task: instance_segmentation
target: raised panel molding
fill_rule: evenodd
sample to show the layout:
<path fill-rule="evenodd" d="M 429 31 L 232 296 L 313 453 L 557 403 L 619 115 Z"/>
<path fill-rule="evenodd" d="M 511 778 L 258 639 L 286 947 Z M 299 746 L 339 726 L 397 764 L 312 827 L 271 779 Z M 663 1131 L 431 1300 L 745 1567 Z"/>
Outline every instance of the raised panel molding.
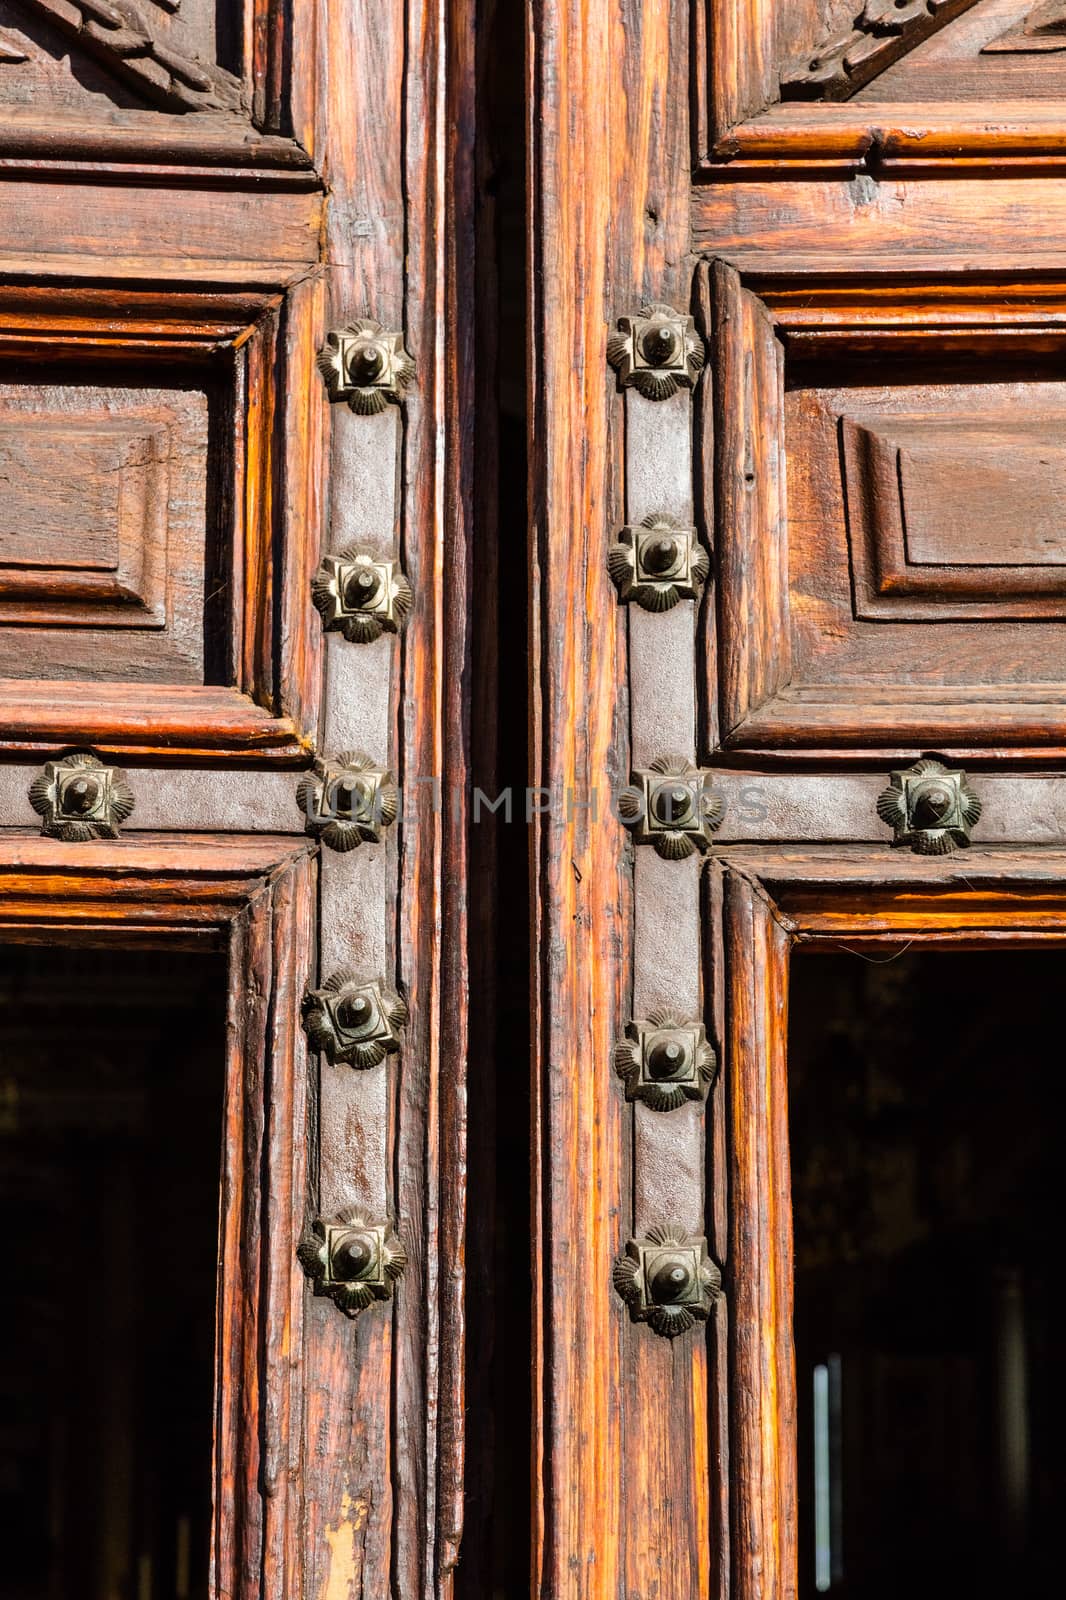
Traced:
<path fill-rule="evenodd" d="M 924 280 L 868 276 L 844 284 L 814 277 L 758 278 L 715 262 L 708 313 L 716 394 L 706 433 L 713 463 L 718 640 L 708 652 L 707 696 L 717 705 L 720 746 L 784 762 L 828 750 L 842 756 L 886 749 L 994 748 L 1020 754 L 1066 753 L 1066 539 L 1062 490 L 1066 474 L 1060 421 L 1066 414 L 1060 355 L 1066 347 L 1066 284 L 1044 280 L 1016 288 L 977 285 L 958 275 Z"/>
<path fill-rule="evenodd" d="M 872 620 L 1022 619 L 1066 616 L 1066 417 L 1042 413 L 1030 419 L 1001 416 L 872 415 L 843 416 L 840 423 L 855 617 Z"/>
<path fill-rule="evenodd" d="M 321 633 L 308 579 L 318 556 L 326 400 L 311 359 L 319 334 L 323 283 L 312 277 L 275 291 L 205 292 L 8 286 L 0 317 L 0 749 L 89 744 L 103 752 L 223 760 L 247 755 L 299 765 L 313 744 L 320 693 Z"/>
<path fill-rule="evenodd" d="M 0 627 L 23 621 L 43 625 L 165 628 L 167 620 L 165 583 L 171 455 L 182 456 L 172 439 L 179 419 L 162 409 L 139 408 L 142 414 L 79 421 L 41 411 L 5 415 L 5 386 L 0 385 Z M 204 436 L 199 465 L 206 473 L 206 440 Z"/>
<path fill-rule="evenodd" d="M 243 169 L 269 167 L 314 182 L 314 104 L 301 63 L 316 52 L 322 0 L 303 0 L 295 8 L 286 0 L 6 0 L 0 2 L 0 152 L 37 161 L 140 159 L 149 164 L 225 165 L 234 168 L 230 185 L 239 184 Z"/>

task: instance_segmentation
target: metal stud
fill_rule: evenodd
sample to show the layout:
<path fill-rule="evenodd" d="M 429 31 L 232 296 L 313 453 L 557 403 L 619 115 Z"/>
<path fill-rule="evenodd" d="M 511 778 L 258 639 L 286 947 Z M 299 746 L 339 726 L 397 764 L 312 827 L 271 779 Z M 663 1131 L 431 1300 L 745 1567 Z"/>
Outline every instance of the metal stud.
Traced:
<path fill-rule="evenodd" d="M 416 365 L 405 349 L 403 333 L 386 330 L 381 323 L 369 318 L 362 318 L 328 334 L 317 361 L 332 401 L 346 401 L 352 411 L 365 415 L 381 413 L 389 402 L 398 403 L 414 379 Z"/>
<path fill-rule="evenodd" d="M 617 331 L 609 335 L 607 347 L 608 360 L 617 373 L 620 387 L 634 386 L 641 395 L 650 400 L 663 400 L 675 394 L 681 386 L 693 387 L 705 363 L 705 349 L 692 318 L 663 303 L 643 307 L 641 313 L 619 317 Z"/>
<path fill-rule="evenodd" d="M 80 752 L 47 763 L 29 788 L 30 805 L 43 817 L 42 834 L 69 842 L 117 838 L 120 826 L 134 809 L 134 798 L 123 771 L 108 767 L 90 752 Z"/>
<path fill-rule="evenodd" d="M 668 611 L 683 598 L 697 600 L 710 570 L 710 560 L 693 527 L 682 525 L 665 512 L 648 515 L 639 526 L 624 526 L 608 551 L 607 563 L 610 576 L 623 602 L 633 601 L 649 612 Z"/>
<path fill-rule="evenodd" d="M 302 1001 L 302 1021 L 311 1048 L 325 1055 L 331 1064 L 346 1064 L 365 1070 L 376 1066 L 401 1046 L 400 1031 L 407 1020 L 407 1006 L 399 995 L 380 980 L 364 978 L 352 968 L 342 968 L 330 976 L 319 990 L 308 991 Z"/>
<path fill-rule="evenodd" d="M 406 1250 L 389 1222 L 371 1222 L 359 1208 L 349 1208 L 328 1219 L 316 1218 L 301 1240 L 297 1252 L 302 1265 L 314 1282 L 315 1294 L 330 1297 L 346 1315 L 353 1318 L 375 1302 L 388 1300 L 407 1263 Z"/>
<path fill-rule="evenodd" d="M 621 792 L 618 801 L 618 811 L 623 824 L 632 830 L 637 844 L 651 844 L 662 858 L 678 860 L 708 848 L 713 834 L 721 825 L 725 812 L 724 802 L 711 789 L 712 773 L 696 767 L 683 757 L 665 756 L 654 761 L 649 769 L 633 772 L 629 787 Z"/>
<path fill-rule="evenodd" d="M 935 758 L 921 758 L 909 768 L 892 772 L 890 784 L 878 797 L 877 808 L 879 817 L 895 831 L 894 846 L 905 846 L 922 855 L 945 854 L 969 845 L 971 830 L 981 815 L 983 805 L 961 769 L 950 769 Z"/>
<path fill-rule="evenodd" d="M 716 1053 L 707 1041 L 704 1024 L 693 1020 L 683 1020 L 669 1010 L 651 1010 L 647 1018 L 630 1021 L 615 1049 L 615 1068 L 625 1085 L 626 1098 L 631 1101 L 641 1101 L 655 1111 L 671 1111 L 690 1101 L 704 1101 L 717 1069 Z"/>
<path fill-rule="evenodd" d="M 706 1321 L 721 1290 L 721 1273 L 708 1254 L 704 1237 L 691 1235 L 678 1223 L 666 1223 L 650 1228 L 645 1236 L 628 1241 L 624 1254 L 616 1260 L 613 1272 L 614 1287 L 628 1306 L 633 1322 L 647 1322 L 655 1333 L 671 1339 L 693 1327 L 697 1321 Z"/>
<path fill-rule="evenodd" d="M 302 778 L 297 787 L 297 800 L 305 819 L 305 832 L 335 851 L 346 852 L 365 842 L 380 844 L 385 829 L 395 821 L 399 805 L 398 791 L 390 773 L 377 765 L 371 757 L 361 752 L 343 752 L 333 758 L 317 757 L 311 771 Z"/>
<path fill-rule="evenodd" d="M 413 596 L 409 582 L 396 561 L 381 557 L 363 546 L 351 545 L 338 553 L 326 555 L 312 579 L 312 595 L 326 631 L 340 631 L 349 642 L 367 643 L 379 638 L 383 632 L 398 632 L 412 607 Z"/>

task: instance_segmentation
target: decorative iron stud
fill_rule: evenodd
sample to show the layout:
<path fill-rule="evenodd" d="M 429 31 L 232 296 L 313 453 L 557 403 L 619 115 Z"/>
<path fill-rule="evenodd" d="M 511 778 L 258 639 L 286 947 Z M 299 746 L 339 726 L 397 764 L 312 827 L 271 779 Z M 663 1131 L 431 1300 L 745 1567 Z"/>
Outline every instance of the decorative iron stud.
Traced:
<path fill-rule="evenodd" d="M 643 307 L 639 314 L 619 317 L 617 331 L 609 335 L 607 346 L 608 360 L 617 373 L 620 387 L 634 386 L 641 395 L 650 400 L 662 400 L 674 395 L 681 386 L 693 387 L 704 365 L 705 349 L 692 318 L 663 303 Z"/>
<path fill-rule="evenodd" d="M 325 1055 L 331 1064 L 345 1063 L 364 1070 L 374 1067 L 401 1046 L 400 1030 L 407 1021 L 407 1007 L 402 998 L 380 980 L 361 977 L 353 968 L 343 968 L 331 975 L 318 990 L 306 992 L 302 1004 L 302 1017 L 310 1048 Z"/>
<path fill-rule="evenodd" d="M 683 1020 L 664 1009 L 651 1011 L 646 1019 L 634 1020 L 626 1025 L 624 1038 L 616 1045 L 614 1058 L 616 1070 L 624 1082 L 627 1100 L 641 1101 L 656 1111 L 670 1111 L 690 1101 L 703 1101 L 718 1068 L 715 1052 L 707 1040 L 704 1024 L 690 1020 Z"/>
<path fill-rule="evenodd" d="M 398 811 L 398 791 L 390 773 L 376 764 L 371 757 L 361 752 L 343 752 L 333 758 L 316 757 L 312 770 L 301 779 L 297 788 L 297 800 L 305 819 L 305 832 L 337 851 L 346 852 L 365 842 L 380 843 L 385 829 L 394 822 Z"/>
<path fill-rule="evenodd" d="M 633 601 L 649 612 L 668 611 L 682 599 L 698 599 L 710 569 L 709 553 L 700 545 L 695 527 L 683 525 L 664 512 L 648 515 L 639 526 L 624 526 L 608 551 L 607 563 L 610 576 L 623 602 Z"/>
<path fill-rule="evenodd" d="M 615 1261 L 613 1273 L 614 1286 L 628 1306 L 633 1322 L 647 1322 L 656 1334 L 671 1339 L 693 1327 L 697 1321 L 706 1321 L 721 1290 L 721 1273 L 708 1256 L 705 1237 L 689 1235 L 680 1224 L 666 1223 L 650 1228 L 645 1236 L 627 1242 L 625 1253 Z"/>
<path fill-rule="evenodd" d="M 941 855 L 969 845 L 971 830 L 981 815 L 982 804 L 961 769 L 950 769 L 935 758 L 922 758 L 909 768 L 892 772 L 890 784 L 880 795 L 877 802 L 878 816 L 895 831 L 894 846 L 906 846 L 921 855 Z"/>
<path fill-rule="evenodd" d="M 619 795 L 618 811 L 623 824 L 632 830 L 637 844 L 652 844 L 659 855 L 667 859 L 683 859 L 697 850 L 705 851 L 724 817 L 724 802 L 711 790 L 712 774 L 696 767 L 683 757 L 665 756 L 654 761 L 649 769 L 634 771 L 628 788 Z"/>
<path fill-rule="evenodd" d="M 371 643 L 385 632 L 398 633 L 411 608 L 414 597 L 409 583 L 396 561 L 381 557 L 361 546 L 353 545 L 335 554 L 326 555 L 312 579 L 312 595 L 326 631 L 340 631 L 349 642 Z"/>
<path fill-rule="evenodd" d="M 332 401 L 345 401 L 354 412 L 365 415 L 381 413 L 389 402 L 398 403 L 414 379 L 415 363 L 405 350 L 402 332 L 389 332 L 377 321 L 364 317 L 329 333 L 317 361 Z"/>
<path fill-rule="evenodd" d="M 349 1208 L 328 1219 L 316 1219 L 300 1241 L 297 1257 L 313 1281 L 315 1294 L 330 1297 L 347 1316 L 354 1318 L 376 1301 L 388 1300 L 407 1263 L 406 1251 L 389 1222 L 372 1222 L 358 1208 Z"/>
<path fill-rule="evenodd" d="M 91 753 L 79 752 L 55 761 L 49 761 L 30 786 L 29 797 L 31 805 L 43 817 L 42 834 L 69 842 L 117 838 L 120 826 L 134 809 L 134 797 L 122 770 L 108 767 Z"/>

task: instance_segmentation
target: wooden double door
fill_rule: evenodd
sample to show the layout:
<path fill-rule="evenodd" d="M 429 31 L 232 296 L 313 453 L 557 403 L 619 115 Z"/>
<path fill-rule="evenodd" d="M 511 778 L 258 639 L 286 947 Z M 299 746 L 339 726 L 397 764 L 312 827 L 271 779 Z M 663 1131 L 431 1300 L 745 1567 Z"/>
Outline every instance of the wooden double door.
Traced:
<path fill-rule="evenodd" d="M 784 1600 L 793 1596 L 1046 1590 L 1053 1568 L 1057 1457 L 1054 1066 L 1046 1050 L 1066 918 L 1063 349 L 1066 332 L 1066 11 L 1016 0 L 482 0 L 0 0 L 0 1180 L 8 1222 L 0 1468 L 10 1600 L 473 1600 Z"/>

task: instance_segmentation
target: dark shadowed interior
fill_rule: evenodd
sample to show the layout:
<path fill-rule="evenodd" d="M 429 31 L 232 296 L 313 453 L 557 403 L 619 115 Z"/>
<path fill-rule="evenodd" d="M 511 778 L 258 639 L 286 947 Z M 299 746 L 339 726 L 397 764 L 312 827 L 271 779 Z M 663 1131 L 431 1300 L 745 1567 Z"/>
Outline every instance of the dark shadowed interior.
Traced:
<path fill-rule="evenodd" d="M 0 1214 L 3 1218 L 3 1314 L 0 1324 L 0 1595 L 9 1600 L 200 1600 L 208 1596 L 216 1275 L 227 972 L 222 956 L 8 945 L 0 948 Z"/>
<path fill-rule="evenodd" d="M 1063 958 L 1056 953 L 909 953 L 873 963 L 853 954 L 797 958 L 792 974 L 789 1057 L 800 1470 L 800 1592 L 881 1600 L 904 1592 L 913 1600 L 962 1594 L 1035 1596 L 1053 1592 L 1066 1476 L 1060 1444 L 1066 1411 L 1061 1351 L 1063 1293 L 1055 1198 L 1062 1160 L 1056 1089 Z"/>

